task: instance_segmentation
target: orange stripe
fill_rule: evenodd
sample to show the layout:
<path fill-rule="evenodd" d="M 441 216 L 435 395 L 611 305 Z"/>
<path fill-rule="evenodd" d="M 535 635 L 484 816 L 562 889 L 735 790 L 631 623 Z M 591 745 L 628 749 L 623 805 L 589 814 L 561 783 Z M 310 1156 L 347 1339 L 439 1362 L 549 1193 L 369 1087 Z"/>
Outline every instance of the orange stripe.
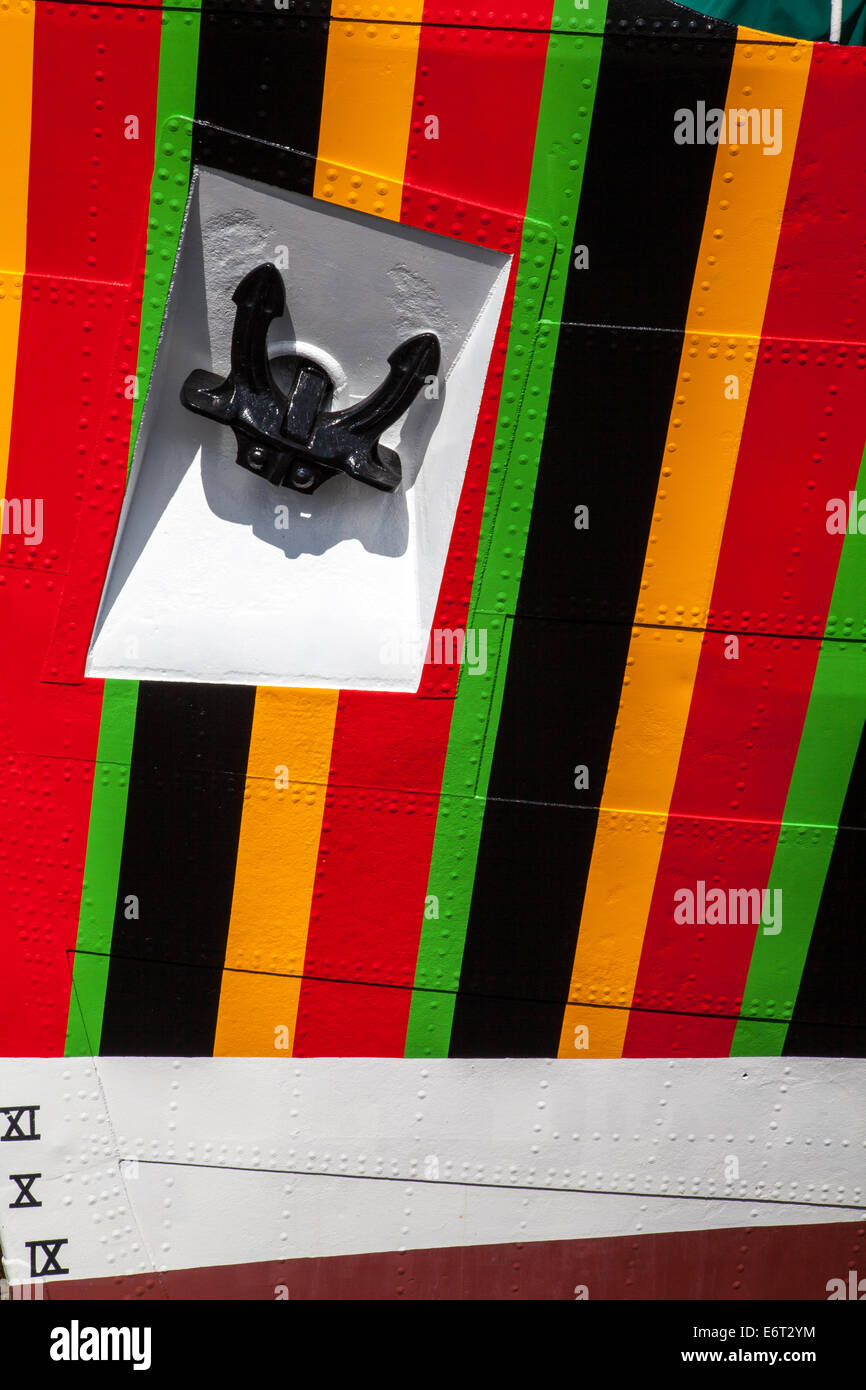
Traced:
<path fill-rule="evenodd" d="M 3 192 L 3 213 L 0 219 L 0 496 L 5 496 L 15 383 L 23 275 L 25 271 L 35 10 L 34 0 L 25 0 L 20 5 L 0 10 L 0 186 Z"/>
<path fill-rule="evenodd" d="M 314 192 L 317 197 L 396 221 L 400 218 L 402 193 L 423 6 L 423 0 L 406 0 L 398 7 L 401 23 L 333 22 L 353 9 L 350 4 L 334 4 L 328 45 L 323 104 Z"/>
<path fill-rule="evenodd" d="M 289 1056 L 293 1047 L 338 699 L 337 691 L 260 688 L 256 698 L 232 908 L 213 1055 Z M 330 29 L 314 190 L 316 197 L 394 220 L 399 220 L 420 29 L 410 24 L 358 24 L 334 22 L 348 6 L 335 5 Z M 423 0 L 405 0 L 399 19 L 420 20 Z"/>
<path fill-rule="evenodd" d="M 758 45 L 752 30 L 739 28 L 725 108 L 782 109 L 782 149 L 768 157 L 760 144 L 719 145 L 687 320 L 679 373 L 637 608 L 633 631 L 577 941 L 569 998 L 558 1051 L 561 1057 L 620 1057 L 694 684 L 777 246 L 811 58 L 812 44 Z M 722 332 L 707 331 L 716 322 Z"/>
<path fill-rule="evenodd" d="M 294 1034 L 338 696 L 338 692 L 261 687 L 256 696 L 231 915 L 219 1009 L 214 1055 L 288 1055 Z"/>

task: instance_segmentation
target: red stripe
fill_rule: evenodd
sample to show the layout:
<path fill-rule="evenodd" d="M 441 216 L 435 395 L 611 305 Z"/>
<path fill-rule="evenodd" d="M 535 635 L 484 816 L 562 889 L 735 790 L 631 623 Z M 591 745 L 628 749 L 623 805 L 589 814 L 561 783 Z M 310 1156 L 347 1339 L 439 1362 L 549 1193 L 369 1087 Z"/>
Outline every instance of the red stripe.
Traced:
<path fill-rule="evenodd" d="M 144 228 L 153 149 L 161 17 L 159 11 L 38 5 L 36 15 L 26 277 L 21 315 L 7 497 L 43 499 L 43 544 L 25 547 L 22 537 L 5 537 L 0 575 L 16 602 L 0 605 L 0 639 L 9 670 L 0 695 L 0 731 L 8 764 L 0 815 L 0 839 L 8 867 L 0 882 L 0 925 L 6 1006 L 0 1015 L 0 1053 L 50 1055 L 63 1054 L 70 980 L 67 953 L 75 943 L 101 703 L 101 682 L 53 686 L 42 681 L 43 667 L 72 555 L 77 520 L 103 501 L 85 490 L 94 453 L 100 449 L 106 387 L 127 310 L 126 293 Z M 113 533 L 103 520 L 97 547 L 107 554 Z M 138 117 L 138 140 L 125 139 L 125 119 Z M 123 402 L 119 433 L 128 432 L 131 403 Z"/>
<path fill-rule="evenodd" d="M 43 537 L 41 544 L 31 546 L 23 535 L 4 535 L 1 563 L 65 576 L 73 564 L 76 526 L 81 514 L 87 477 L 94 451 L 99 444 L 104 391 L 112 369 L 126 292 L 124 287 L 51 276 L 28 276 L 24 280 L 6 494 L 10 498 L 42 499 Z M 34 191 L 31 181 L 31 221 Z"/>
<path fill-rule="evenodd" d="M 44 676 L 49 681 L 78 685 L 82 680 L 88 646 L 95 621 L 125 491 L 131 427 L 132 403 L 127 397 L 127 382 L 136 373 L 144 272 L 142 266 L 136 271 L 131 288 L 102 287 L 106 294 L 116 295 L 118 312 L 113 316 L 110 329 L 101 334 L 99 350 L 106 353 L 104 369 L 100 381 L 105 396 L 96 423 L 100 426 L 75 477 L 75 504 L 69 514 L 77 519 L 65 539 L 69 549 L 67 569 L 55 621 L 45 655 Z M 115 351 L 112 359 L 106 354 L 109 348 Z"/>
<path fill-rule="evenodd" d="M 674 923 L 674 892 L 707 888 L 760 889 L 766 886 L 812 685 L 819 643 L 795 637 L 824 630 L 843 537 L 828 535 L 826 503 L 855 487 L 863 441 L 862 380 L 854 348 L 802 341 L 824 333 L 845 340 L 866 327 L 858 257 L 866 215 L 866 181 L 851 179 L 852 148 L 839 133 L 836 112 L 850 109 L 834 84 L 851 76 L 849 58 L 824 46 L 810 77 L 764 327 L 767 338 L 799 326 L 795 343 L 764 341 L 754 379 L 714 586 L 710 617 L 715 627 L 741 633 L 738 660 L 727 659 L 724 633 L 709 633 L 704 641 L 634 996 L 635 1005 L 623 1055 L 728 1055 L 757 929 L 755 925 Z M 862 72 L 849 106 L 866 116 Z M 688 1017 L 690 1009 L 699 1014 L 724 1013 L 726 1018 Z M 830 215 L 844 201 L 846 216 Z"/>
<path fill-rule="evenodd" d="M 770 302 L 765 315 L 764 336 L 864 341 L 866 337 L 866 272 L 863 251 L 866 194 L 866 55 L 863 48 L 846 48 L 830 44 L 817 44 L 814 48 Z"/>
<path fill-rule="evenodd" d="M 440 27 L 428 23 L 422 31 L 406 169 L 406 182 L 453 198 L 522 215 L 525 210 L 549 35 Z M 438 117 L 438 139 L 426 139 L 425 116 Z M 423 225 L 410 206 L 400 220 L 411 225 Z M 440 216 L 437 230 L 449 233 L 447 219 Z M 547 18 L 542 26 L 547 29 L 553 0 L 546 0 Z"/>
<path fill-rule="evenodd" d="M 145 187 L 152 170 L 161 15 L 154 9 L 83 7 L 40 3 L 37 7 L 27 253 L 28 272 L 129 282 L 135 266 Z M 135 128 L 127 118 L 138 118 L 138 138 L 126 138 Z"/>
<path fill-rule="evenodd" d="M 339 702 L 304 972 L 301 991 L 295 1045 L 296 1055 L 403 1055 L 404 1045 L 458 667 L 427 667 L 417 696 L 401 696 L 343 692 Z M 516 252 L 527 194 L 548 37 L 427 27 L 422 32 L 408 152 L 402 222 Z M 435 629 L 465 627 L 503 372 L 517 260 L 517 255 L 493 352 L 433 624 Z M 439 141 L 425 139 L 424 116 L 438 116 Z M 467 203 L 501 209 L 505 215 L 482 214 Z M 509 102 L 501 101 L 505 77 L 509 83 Z M 393 792 L 351 789 L 396 788 Z"/>
<path fill-rule="evenodd" d="M 550 27 L 552 14 L 552 0 L 499 0 L 485 8 L 477 7 L 468 8 L 463 0 L 425 0 L 424 11 L 424 23 L 428 25 L 445 25 L 460 24 L 470 26 L 488 27 L 494 25 L 498 28 L 520 31 L 531 30 L 546 30 Z M 575 17 L 578 24 L 582 16 L 577 13 Z"/>
<path fill-rule="evenodd" d="M 727 659 L 725 633 L 716 631 L 704 640 L 634 995 L 636 1007 L 723 1012 L 734 1017 L 711 1021 L 650 1013 L 632 1014 L 623 1055 L 727 1055 L 755 938 L 755 927 L 691 926 L 674 923 L 674 892 L 704 884 L 725 890 L 766 887 L 810 694 L 820 642 L 791 636 L 740 635 L 738 660 Z M 787 633 L 823 629 L 843 539 L 826 533 L 826 498 L 846 495 L 855 485 L 862 448 L 863 421 L 853 362 L 812 344 L 805 366 L 784 365 L 777 346 L 765 346 L 754 379 L 712 601 L 717 620 L 739 632 L 760 624 Z M 695 833 L 686 833 L 675 817 L 709 817 Z M 826 426 L 825 459 L 815 464 L 816 437 Z M 847 374 L 846 390 L 831 396 Z M 735 817 L 729 828 L 717 823 Z"/>

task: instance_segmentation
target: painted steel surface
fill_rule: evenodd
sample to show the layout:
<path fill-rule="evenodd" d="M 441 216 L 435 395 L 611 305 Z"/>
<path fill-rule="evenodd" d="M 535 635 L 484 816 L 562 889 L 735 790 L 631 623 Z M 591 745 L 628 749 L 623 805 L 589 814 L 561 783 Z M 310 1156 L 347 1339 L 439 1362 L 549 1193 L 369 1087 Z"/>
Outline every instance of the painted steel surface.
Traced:
<path fill-rule="evenodd" d="M 373 24 L 342 5 L 308 5 L 303 15 L 255 7 L 83 12 L 39 3 L 4 11 L 11 78 L 3 97 L 23 118 L 6 124 L 3 333 L 7 498 L 43 497 L 42 539 L 6 533 L 0 550 L 5 648 L 15 656 L 0 699 L 0 728 L 6 757 L 2 1050 L 8 1054 L 128 1053 L 272 1056 L 282 1029 L 294 1056 L 726 1056 L 747 1053 L 861 1055 L 864 1032 L 857 980 L 863 628 L 860 533 L 827 531 L 827 500 L 857 494 L 863 448 L 860 374 L 866 355 L 860 273 L 866 73 L 861 50 L 772 37 L 666 3 L 506 6 L 495 29 L 441 4 L 414 0 Z M 83 663 L 165 306 L 191 167 L 199 163 L 515 256 L 436 611 L 435 630 L 485 632 L 487 670 L 428 664 L 416 695 L 84 680 Z M 677 923 L 675 895 L 703 884 L 727 895 L 781 893 L 785 925 Z M 674 112 L 749 105 L 779 121 L 782 141 L 677 144 Z M 48 459 L 39 395 L 46 340 L 60 359 Z M 282 73 L 292 71 L 293 101 L 282 100 Z"/>
<path fill-rule="evenodd" d="M 0 1204 L 0 1247 L 10 1277 L 43 1278 L 53 1298 L 430 1298 L 822 1298 L 862 1257 L 862 840 L 866 822 L 866 617 L 858 503 L 865 495 L 863 235 L 866 224 L 866 50 L 827 44 L 818 0 L 777 7 L 786 35 L 757 33 L 753 4 L 713 0 L 714 17 L 662 0 L 501 0 L 494 18 L 450 0 L 398 0 L 370 18 L 358 0 L 308 0 L 287 10 L 250 0 L 150 8 L 17 0 L 0 13 L 3 219 L 0 233 L 1 640 L 0 1157 L 21 1201 Z M 484 633 L 485 669 L 428 661 L 415 694 L 84 678 L 84 665 L 163 322 L 192 172 L 197 165 L 513 258 L 432 625 L 436 633 Z M 700 121 L 742 107 L 751 138 L 712 143 Z M 843 40 L 862 40 L 863 6 L 844 5 Z M 674 138 L 684 112 L 695 138 Z"/>

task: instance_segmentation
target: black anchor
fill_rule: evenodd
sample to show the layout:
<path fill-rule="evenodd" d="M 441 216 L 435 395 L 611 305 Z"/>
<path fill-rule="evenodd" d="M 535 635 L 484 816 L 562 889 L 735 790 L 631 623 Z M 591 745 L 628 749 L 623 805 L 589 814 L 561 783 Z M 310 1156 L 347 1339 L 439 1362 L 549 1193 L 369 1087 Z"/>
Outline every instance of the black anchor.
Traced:
<path fill-rule="evenodd" d="M 346 410 L 328 412 L 335 384 L 320 364 L 300 354 L 280 359 L 290 376 L 287 396 L 276 383 L 267 354 L 267 336 L 270 323 L 285 312 L 285 293 L 281 276 L 274 265 L 266 262 L 244 276 L 232 296 L 236 309 L 231 348 L 231 371 L 225 380 L 205 370 L 194 370 L 182 385 L 181 400 L 185 407 L 231 427 L 237 440 L 237 463 L 271 482 L 309 494 L 339 471 L 382 491 L 394 491 L 402 478 L 399 454 L 379 444 L 379 436 L 406 412 L 425 381 L 438 372 L 441 351 L 436 334 L 422 333 L 404 342 L 390 354 L 388 377 L 367 399 Z"/>

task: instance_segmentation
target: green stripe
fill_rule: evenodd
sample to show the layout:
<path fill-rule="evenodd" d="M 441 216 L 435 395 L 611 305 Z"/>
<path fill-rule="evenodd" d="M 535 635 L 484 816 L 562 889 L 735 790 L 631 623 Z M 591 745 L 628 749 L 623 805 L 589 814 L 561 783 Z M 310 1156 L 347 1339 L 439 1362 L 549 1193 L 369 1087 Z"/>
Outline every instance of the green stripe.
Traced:
<path fill-rule="evenodd" d="M 126 807 L 130 755 L 137 700 L 137 683 L 109 679 L 105 684 L 89 826 L 88 840 L 73 977 L 73 997 L 70 1004 L 65 1052 L 66 1056 L 91 1055 L 98 1048 L 109 963 L 108 959 L 114 914 Z"/>
<path fill-rule="evenodd" d="M 438 917 L 423 923 L 406 1043 L 406 1056 L 447 1056 L 465 941 L 493 747 L 487 730 L 496 730 L 501 704 L 512 623 L 501 615 L 515 611 L 544 431 L 566 285 L 566 269 L 572 243 L 599 70 L 607 0 L 592 0 L 576 20 L 573 0 L 555 0 L 553 26 L 561 31 L 580 26 L 582 34 L 552 33 L 547 54 L 503 388 L 481 530 L 478 559 L 469 609 L 469 625 L 488 630 L 488 666 L 484 676 L 461 667 L 445 764 L 428 889 L 428 904 L 438 903 Z M 539 320 L 536 305 L 550 251 L 551 231 L 557 243 Z"/>
<path fill-rule="evenodd" d="M 137 371 L 140 390 L 133 409 L 129 463 L 147 391 L 165 311 L 166 300 L 179 242 L 188 189 L 179 187 L 170 177 L 162 178 L 161 156 L 167 154 L 189 162 L 191 155 L 192 128 L 190 123 L 194 115 L 200 19 L 200 12 L 179 10 L 164 11 L 157 104 L 154 173 L 149 210 L 143 307 Z"/>
<path fill-rule="evenodd" d="M 731 1056 L 781 1055 L 797 995 L 866 713 L 866 649 L 861 641 L 823 641 L 783 817 L 783 825 L 775 854 L 768 887 L 782 890 L 782 929 L 778 935 L 768 935 L 758 929 L 740 1015 L 731 1046 Z M 866 581 L 866 539 L 858 535 L 845 535 L 831 603 L 828 631 L 834 630 L 843 614 L 857 614 Z M 866 453 L 864 449 L 857 485 L 858 495 L 866 495 Z M 841 623 L 850 630 L 853 618 Z"/>
<path fill-rule="evenodd" d="M 93 1055 L 99 1050 L 119 872 L 139 682 L 107 680 L 104 689 L 79 922 L 65 1050 L 66 1056 Z M 129 456 L 129 465 L 154 360 L 185 208 L 186 191 L 159 177 L 159 155 L 166 143 L 174 142 L 173 154 L 188 162 L 191 154 L 191 120 L 194 110 L 200 16 L 198 10 L 176 9 L 162 13 L 156 121 L 155 170 L 150 199 L 142 318 L 137 366 L 138 395 L 133 407 Z"/>

